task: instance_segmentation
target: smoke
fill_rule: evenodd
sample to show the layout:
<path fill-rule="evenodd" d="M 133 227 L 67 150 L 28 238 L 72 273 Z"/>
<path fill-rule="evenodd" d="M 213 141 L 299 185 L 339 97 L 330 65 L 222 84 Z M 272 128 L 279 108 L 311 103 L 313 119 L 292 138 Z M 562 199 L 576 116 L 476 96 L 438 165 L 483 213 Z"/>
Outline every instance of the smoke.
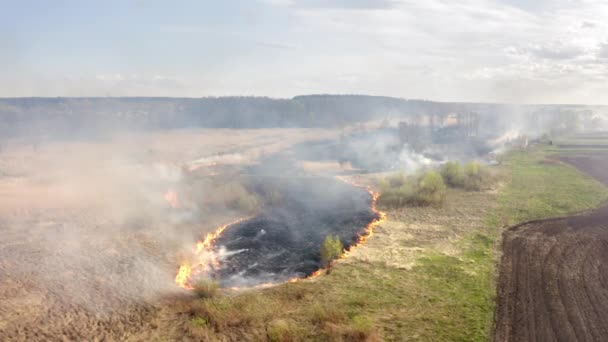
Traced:
<path fill-rule="evenodd" d="M 407 144 L 402 149 L 399 155 L 399 163 L 397 167 L 401 170 L 414 171 L 424 168 L 429 167 L 438 162 L 426 157 L 422 153 L 417 153 L 411 149 Z"/>
<path fill-rule="evenodd" d="M 365 100 L 359 99 L 347 108 L 358 107 L 355 118 L 379 118 L 386 107 L 388 120 L 368 125 L 355 124 L 346 129 L 336 129 L 334 124 L 357 122 L 335 104 L 352 101 L 346 96 L 321 111 L 328 96 L 278 101 L 283 106 L 300 102 L 289 119 L 280 115 L 264 116 L 264 123 L 255 122 L 254 111 L 246 111 L 248 124 L 277 127 L 303 122 L 305 126 L 325 125 L 323 129 L 195 130 L 148 130 L 141 127 L 196 126 L 197 117 L 190 111 L 179 125 L 157 113 L 139 117 L 119 111 L 124 101 L 108 100 L 126 120 L 120 134 L 105 129 L 116 125 L 116 117 L 105 123 L 103 117 L 91 114 L 92 124 L 81 118 L 70 122 L 73 112 L 56 105 L 48 125 L 41 123 L 37 110 L 31 126 L 19 113 L 28 101 L 10 102 L 10 122 L 24 134 L 4 140 L 0 148 L 0 271 L 0 298 L 4 302 L 0 317 L 3 321 L 18 322 L 20 312 L 31 312 L 32 321 L 12 324 L 19 330 L 24 325 L 51 332 L 53 320 L 43 321 L 43 312 L 77 312 L 85 316 L 83 324 L 93 325 L 99 317 L 128 316 L 134 311 L 145 316 L 160 298 L 180 292 L 174 281 L 178 266 L 194 257 L 197 242 L 222 225 L 242 217 L 252 218 L 228 228 L 202 257 L 210 267 L 206 276 L 214 277 L 226 286 L 248 286 L 309 275 L 320 267 L 319 247 L 326 235 L 338 235 L 346 246 L 356 243 L 359 234 L 375 218 L 368 192 L 336 180 L 336 176 L 395 171 L 410 173 L 451 160 L 466 161 L 482 157 L 521 136 L 534 137 L 597 129 L 606 125 L 606 112 L 601 108 L 577 107 L 482 105 L 442 105 L 396 101 L 390 106 L 357 106 Z M 416 122 L 418 117 L 430 112 L 448 115 L 478 110 L 480 118 L 478 132 L 464 134 L 462 127 L 446 124 L 416 126 L 415 137 L 409 136 L 398 126 L 403 121 Z M 70 135 L 69 131 L 79 125 L 93 125 L 101 121 L 101 133 L 91 127 Z M 247 103 L 247 99 L 231 100 L 227 108 Z M 215 99 L 209 108 L 221 107 L 222 99 Z M 137 114 L 146 101 L 137 99 Z M 46 132 L 48 127 L 63 127 L 60 131 Z M 273 100 L 255 100 L 271 107 Z M 325 115 L 320 122 L 314 121 L 319 112 Z M 209 117 L 223 118 L 223 110 Z M 326 117 L 334 109 L 341 115 Z M 230 111 L 230 121 L 240 116 Z M 122 319 L 123 326 L 132 325 L 128 319 Z M 380 104 L 388 99 L 378 98 Z"/>

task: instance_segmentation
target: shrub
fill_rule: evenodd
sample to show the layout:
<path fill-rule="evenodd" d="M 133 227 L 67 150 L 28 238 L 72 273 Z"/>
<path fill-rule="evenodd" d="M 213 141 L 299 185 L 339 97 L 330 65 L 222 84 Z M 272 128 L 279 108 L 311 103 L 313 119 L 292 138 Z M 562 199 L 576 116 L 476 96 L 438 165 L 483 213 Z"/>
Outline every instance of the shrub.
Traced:
<path fill-rule="evenodd" d="M 459 162 L 455 161 L 446 162 L 442 167 L 440 172 L 446 185 L 453 187 L 463 187 L 465 182 L 465 175 L 462 167 Z"/>
<path fill-rule="evenodd" d="M 224 202 L 227 207 L 231 209 L 247 212 L 252 212 L 256 211 L 259 207 L 258 200 L 256 196 L 249 192 L 245 186 L 237 182 L 231 182 L 225 184 L 219 191 L 217 195 L 223 197 Z"/>
<path fill-rule="evenodd" d="M 219 291 L 219 284 L 213 280 L 207 279 L 202 279 L 197 282 L 194 286 L 194 291 L 198 297 L 203 298 L 211 298 L 217 295 Z"/>
<path fill-rule="evenodd" d="M 194 317 L 189 320 L 190 324 L 195 327 L 199 327 L 202 328 L 207 326 L 207 320 L 201 317 Z"/>
<path fill-rule="evenodd" d="M 477 162 L 469 162 L 462 167 L 458 162 L 449 162 L 443 165 L 440 172 L 446 184 L 452 187 L 460 187 L 470 191 L 479 191 L 484 187 L 495 181 L 495 176 L 485 167 Z"/>
<path fill-rule="evenodd" d="M 402 186 L 406 184 L 407 180 L 407 176 L 403 172 L 399 172 L 387 177 L 388 185 L 392 188 L 397 188 Z"/>
<path fill-rule="evenodd" d="M 480 164 L 476 162 L 470 162 L 465 165 L 464 169 L 465 179 L 464 185 L 465 189 L 472 191 L 477 191 L 481 190 L 484 182 L 485 174 L 485 170 L 483 170 Z"/>
<path fill-rule="evenodd" d="M 189 333 L 198 340 L 202 340 L 206 341 L 211 339 L 212 335 L 212 332 L 208 325 L 207 321 L 201 317 L 194 317 L 189 320 L 188 329 Z"/>
<path fill-rule="evenodd" d="M 399 188 L 401 189 L 389 189 L 382 191 L 380 196 L 378 200 L 379 205 L 387 207 L 392 207 L 396 208 L 405 206 L 410 197 L 408 190 Z"/>
<path fill-rule="evenodd" d="M 338 235 L 334 236 L 328 235 L 325 239 L 321 246 L 320 252 L 323 265 L 327 268 L 329 274 L 332 262 L 340 257 L 343 251 L 343 246 Z"/>
<path fill-rule="evenodd" d="M 388 181 L 383 182 L 384 188 L 378 200 L 379 205 L 390 207 L 402 207 L 408 205 L 417 205 L 421 206 L 434 205 L 440 205 L 444 203 L 446 187 L 440 174 L 434 171 L 429 171 L 418 176 L 405 180 L 399 188 L 391 188 Z"/>
<path fill-rule="evenodd" d="M 444 203 L 446 192 L 446 186 L 440 174 L 434 171 L 429 171 L 420 178 L 417 185 L 417 189 L 412 200 L 413 203 L 419 205 L 440 205 Z"/>

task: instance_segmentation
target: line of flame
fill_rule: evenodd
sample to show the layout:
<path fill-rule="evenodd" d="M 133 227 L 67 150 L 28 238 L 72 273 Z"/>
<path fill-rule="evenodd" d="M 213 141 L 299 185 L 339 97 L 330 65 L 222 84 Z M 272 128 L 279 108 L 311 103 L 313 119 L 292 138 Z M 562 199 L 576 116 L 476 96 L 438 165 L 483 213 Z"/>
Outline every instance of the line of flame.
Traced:
<path fill-rule="evenodd" d="M 199 258 L 192 266 L 189 261 L 185 261 L 179 268 L 174 282 L 179 286 L 186 289 L 192 289 L 190 282 L 193 276 L 203 273 L 207 273 L 210 268 L 218 267 L 219 263 L 212 251 L 215 242 L 228 227 L 242 222 L 251 218 L 252 217 L 244 217 L 218 227 L 215 231 L 207 234 L 204 239 L 197 242 L 194 252 L 194 256 Z"/>
<path fill-rule="evenodd" d="M 386 213 L 377 209 L 377 201 L 380 193 L 374 192 L 370 186 L 360 185 L 344 177 L 336 176 L 337 179 L 358 188 L 363 188 L 369 193 L 372 198 L 371 207 L 372 212 L 376 215 L 376 218 L 370 222 L 359 236 L 357 242 L 345 249 L 339 259 L 346 259 L 354 249 L 363 244 L 373 235 L 374 228 L 386 220 Z M 187 261 L 180 266 L 175 281 L 180 287 L 187 289 L 193 289 L 189 282 L 194 275 L 205 271 L 210 268 L 219 266 L 217 259 L 207 260 L 200 258 L 199 262 L 192 267 Z M 233 225 L 244 221 L 251 218 L 245 217 L 219 227 L 213 232 L 207 234 L 204 240 L 198 241 L 196 246 L 195 255 L 200 256 L 205 251 L 211 251 L 214 243 L 224 230 Z M 326 269 L 322 268 L 303 278 L 299 277 L 290 278 L 286 281 L 291 283 L 313 278 L 325 273 Z M 279 284 L 277 283 L 263 283 L 255 286 L 252 288 L 263 288 Z M 232 290 L 240 290 L 243 288 L 235 287 Z"/>
<path fill-rule="evenodd" d="M 344 259 L 348 257 L 353 250 L 366 242 L 373 234 L 374 228 L 386 220 L 386 213 L 377 209 L 377 201 L 380 194 L 373 191 L 370 186 L 361 185 L 345 177 L 336 176 L 337 179 L 355 187 L 364 189 L 372 196 L 371 210 L 377 217 L 369 223 L 365 228 L 363 232 L 359 235 L 356 243 L 343 250 L 342 255 L 337 259 Z M 313 278 L 322 274 L 327 270 L 322 268 L 303 278 L 297 277 L 292 278 L 286 281 L 292 283 Z"/>

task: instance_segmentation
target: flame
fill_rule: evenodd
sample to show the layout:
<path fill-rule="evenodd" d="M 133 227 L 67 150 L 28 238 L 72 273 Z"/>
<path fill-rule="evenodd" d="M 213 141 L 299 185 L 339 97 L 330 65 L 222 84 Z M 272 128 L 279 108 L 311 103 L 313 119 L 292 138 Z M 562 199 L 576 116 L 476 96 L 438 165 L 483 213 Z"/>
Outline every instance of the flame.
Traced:
<path fill-rule="evenodd" d="M 179 203 L 178 199 L 177 194 L 173 189 L 170 189 L 165 193 L 164 198 L 167 202 L 172 208 L 177 208 L 179 207 Z"/>
<path fill-rule="evenodd" d="M 221 265 L 213 249 L 214 243 L 228 227 L 252 218 L 250 217 L 244 217 L 219 227 L 213 232 L 206 235 L 204 239 L 197 242 L 194 253 L 198 260 L 191 265 L 187 262 L 183 263 L 179 268 L 178 273 L 175 279 L 176 284 L 185 289 L 192 289 L 190 282 L 193 276 L 200 274 L 207 274 L 210 270 L 215 269 Z M 377 201 L 380 194 L 374 192 L 370 186 L 362 186 L 344 177 L 337 176 L 336 178 L 355 187 L 363 188 L 369 193 L 372 198 L 371 209 L 376 218 L 370 222 L 359 236 L 357 242 L 344 250 L 339 259 L 346 259 L 354 249 L 363 244 L 373 235 L 374 228 L 386 220 L 386 213 L 377 209 Z M 304 278 L 295 277 L 287 280 L 287 282 L 295 282 L 316 277 L 324 273 L 327 269 L 319 269 L 308 276 Z M 262 288 L 277 285 L 276 283 L 263 283 L 255 286 L 252 288 Z M 235 287 L 231 290 L 241 290 L 244 288 Z"/>
<path fill-rule="evenodd" d="M 190 277 L 192 270 L 188 262 L 186 262 L 179 267 L 178 273 L 176 276 L 175 280 L 176 284 L 183 288 L 190 288 L 189 284 L 187 283 Z"/>
<path fill-rule="evenodd" d="M 228 227 L 229 227 L 249 219 L 252 217 L 245 217 L 226 224 L 219 227 L 213 232 L 207 234 L 204 239 L 197 242 L 193 254 L 194 260 L 192 264 L 188 261 L 184 262 L 179 268 L 174 282 L 179 286 L 185 289 L 191 289 L 190 281 L 195 275 L 206 274 L 220 266 L 220 261 L 213 249 L 214 243 Z"/>
<path fill-rule="evenodd" d="M 358 188 L 363 188 L 372 196 L 371 211 L 375 214 L 376 218 L 369 223 L 365 228 L 362 234 L 360 234 L 356 243 L 345 249 L 339 259 L 346 259 L 354 249 L 363 244 L 373 235 L 374 228 L 386 220 L 386 213 L 377 209 L 377 201 L 381 193 L 374 192 L 370 186 L 361 185 L 345 177 L 336 176 L 337 179 Z M 324 273 L 327 269 L 319 269 L 308 276 L 304 278 L 295 277 L 288 280 L 291 283 L 300 281 L 306 279 L 310 279 L 318 276 Z"/>
<path fill-rule="evenodd" d="M 386 213 L 381 211 L 377 209 L 377 201 L 381 193 L 373 192 L 370 186 L 362 186 L 357 184 L 342 177 L 337 178 L 352 185 L 357 187 L 364 188 L 368 191 L 372 198 L 371 210 L 377 217 L 369 223 L 366 227 L 363 233 L 358 237 L 358 241 L 352 245 L 346 250 L 344 252 L 340 259 L 345 258 L 349 256 L 353 249 L 365 243 L 373 234 L 374 228 L 379 225 L 386 220 Z"/>

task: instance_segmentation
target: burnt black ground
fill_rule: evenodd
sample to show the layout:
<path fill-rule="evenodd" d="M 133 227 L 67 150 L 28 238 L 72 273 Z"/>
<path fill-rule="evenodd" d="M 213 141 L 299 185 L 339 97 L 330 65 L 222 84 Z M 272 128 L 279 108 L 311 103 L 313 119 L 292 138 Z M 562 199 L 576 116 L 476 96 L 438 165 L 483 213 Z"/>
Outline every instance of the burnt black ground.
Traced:
<path fill-rule="evenodd" d="M 216 250 L 224 249 L 229 256 L 222 261 L 222 267 L 214 273 L 224 286 L 249 286 L 261 283 L 285 281 L 290 278 L 307 276 L 320 268 L 320 246 L 327 235 L 338 235 L 345 247 L 354 244 L 367 225 L 377 216 L 371 209 L 372 196 L 364 189 L 355 187 L 332 178 L 302 177 L 285 181 L 281 186 L 281 198 L 280 202 L 268 208 L 259 216 L 228 228 L 216 243 Z"/>

